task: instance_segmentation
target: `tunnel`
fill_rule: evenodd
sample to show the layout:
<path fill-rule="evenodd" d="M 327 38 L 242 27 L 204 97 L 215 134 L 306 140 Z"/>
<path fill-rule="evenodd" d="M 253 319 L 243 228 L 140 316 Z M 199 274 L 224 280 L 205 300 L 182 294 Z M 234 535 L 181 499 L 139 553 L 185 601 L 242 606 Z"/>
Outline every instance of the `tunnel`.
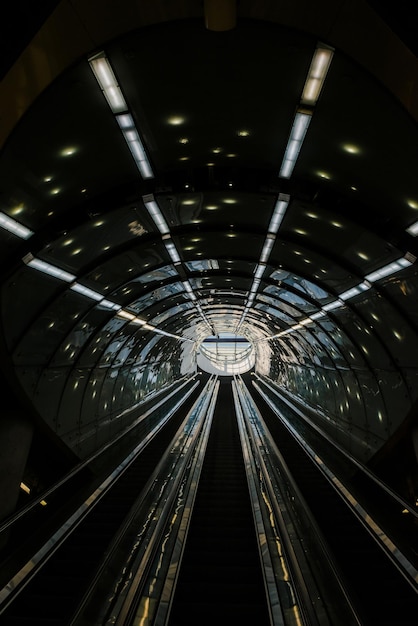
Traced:
<path fill-rule="evenodd" d="M 0 340 L 2 397 L 0 482 L 3 492 L 0 519 L 6 519 L 27 504 L 28 493 L 40 494 L 74 466 L 86 461 L 132 426 L 140 410 L 198 381 L 201 390 L 209 376 L 218 375 L 222 389 L 237 375 L 280 394 L 281 402 L 303 413 L 356 464 L 369 469 L 411 507 L 403 515 L 411 517 L 418 502 L 418 279 L 417 275 L 418 195 L 418 52 L 402 2 L 397 11 L 389 3 L 328 1 L 310 2 L 153 0 L 104 2 L 49 2 L 38 12 L 22 1 L 4 29 L 9 55 L 4 57 L 1 97 L 0 210 L 1 299 Z"/>

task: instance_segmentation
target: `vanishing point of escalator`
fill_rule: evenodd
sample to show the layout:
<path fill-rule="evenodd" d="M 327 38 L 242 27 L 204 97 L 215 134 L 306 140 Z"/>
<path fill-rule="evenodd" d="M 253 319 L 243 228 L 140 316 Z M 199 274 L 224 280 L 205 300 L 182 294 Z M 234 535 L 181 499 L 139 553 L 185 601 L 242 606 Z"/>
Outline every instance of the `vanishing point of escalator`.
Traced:
<path fill-rule="evenodd" d="M 220 387 L 211 430 L 187 540 L 168 626 L 225 625 L 251 623 L 261 626 L 269 625 L 269 619 L 262 573 L 239 436 L 233 401 L 230 377 L 220 379 Z"/>
<path fill-rule="evenodd" d="M 184 404 L 143 451 L 117 482 L 49 560 L 38 574 L 22 591 L 0 617 L 1 626 L 68 626 L 110 542 L 162 456 L 170 443 L 191 405 L 196 398 L 199 389 Z"/>
<path fill-rule="evenodd" d="M 285 427 L 258 394 L 253 393 L 254 398 L 268 427 L 296 482 L 313 514 L 335 557 L 337 563 L 347 583 L 347 587 L 365 626 L 411 626 L 416 624 L 418 604 L 418 596 L 397 569 L 384 554 L 373 538 L 344 503 L 320 471 L 314 464 Z M 279 404 L 288 419 L 292 419 L 291 409 L 284 404 Z"/>

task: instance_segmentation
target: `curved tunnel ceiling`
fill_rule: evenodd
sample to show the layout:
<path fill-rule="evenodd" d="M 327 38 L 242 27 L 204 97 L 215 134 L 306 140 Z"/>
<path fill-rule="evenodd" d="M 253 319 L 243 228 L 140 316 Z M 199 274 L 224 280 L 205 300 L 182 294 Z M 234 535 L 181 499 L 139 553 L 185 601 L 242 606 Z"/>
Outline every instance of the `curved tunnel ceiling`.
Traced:
<path fill-rule="evenodd" d="M 144 366 L 149 386 L 159 377 L 160 384 L 192 371 L 195 351 L 207 336 L 233 332 L 249 338 L 257 350 L 257 370 L 282 384 L 315 405 L 321 391 L 335 384 L 333 404 L 347 419 L 355 404 L 367 423 L 372 409 L 379 417 L 370 449 L 376 448 L 396 429 L 395 408 L 403 418 L 416 396 L 417 302 L 414 225 L 418 218 L 418 129 L 415 121 L 380 83 L 343 53 L 307 33 L 255 20 L 241 19 L 234 30 L 218 33 L 205 29 L 203 20 L 190 19 L 151 26 L 130 32 L 83 57 L 60 76 L 37 98 L 8 138 L 0 157 L 1 197 L 0 236 L 3 277 L 2 318 L 5 346 L 20 384 L 48 422 L 70 443 L 83 426 L 72 426 L 67 400 L 84 415 L 93 409 L 96 417 L 134 404 L 144 392 Z M 93 71 L 97 55 L 107 62 L 120 89 L 122 102 L 108 101 Z M 327 52 L 329 63 L 321 91 L 311 100 L 304 91 L 319 47 Z M 281 170 L 285 155 L 298 157 L 290 174 Z M 304 120 L 308 127 L 289 145 L 292 129 Z M 48 402 L 39 400 L 48 389 Z"/>

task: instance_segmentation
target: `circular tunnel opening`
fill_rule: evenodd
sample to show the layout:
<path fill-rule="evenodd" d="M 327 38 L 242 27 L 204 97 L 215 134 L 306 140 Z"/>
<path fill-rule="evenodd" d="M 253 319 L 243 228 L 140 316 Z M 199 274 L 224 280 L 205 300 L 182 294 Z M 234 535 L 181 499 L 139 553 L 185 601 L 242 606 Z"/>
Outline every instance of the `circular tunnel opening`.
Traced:
<path fill-rule="evenodd" d="M 252 342 L 245 336 L 225 332 L 216 335 L 208 336 L 201 342 L 197 355 L 197 364 L 203 371 L 227 376 L 235 374 L 245 373 L 253 367 L 255 362 L 255 351 Z"/>

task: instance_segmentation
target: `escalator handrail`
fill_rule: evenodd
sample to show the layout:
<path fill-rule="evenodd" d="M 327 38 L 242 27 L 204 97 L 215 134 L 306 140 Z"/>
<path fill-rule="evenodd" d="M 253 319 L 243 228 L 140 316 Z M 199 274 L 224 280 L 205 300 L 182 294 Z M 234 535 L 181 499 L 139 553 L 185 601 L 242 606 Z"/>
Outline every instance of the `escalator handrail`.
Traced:
<path fill-rule="evenodd" d="M 254 387 L 277 416 L 310 457 L 329 482 L 336 492 L 351 510 L 356 517 L 363 525 L 370 534 L 382 551 L 390 558 L 392 562 L 408 583 L 416 590 L 418 589 L 418 570 L 408 558 L 392 540 L 387 535 L 380 526 L 359 502 L 322 459 L 301 436 L 297 431 L 280 412 L 273 402 L 260 388 L 257 383 L 253 383 Z"/>
<path fill-rule="evenodd" d="M 158 548 L 154 554 L 154 560 L 161 564 L 163 556 L 166 553 L 166 575 L 160 582 L 159 600 L 152 617 L 153 624 L 166 625 L 169 619 L 182 560 L 194 506 L 208 441 L 219 388 L 219 383 L 216 376 L 213 386 L 210 392 L 210 398 L 205 408 L 200 430 L 202 435 L 195 439 L 193 447 L 188 456 L 190 460 L 184 473 L 186 479 L 184 491 L 178 495 L 178 500 L 182 503 L 181 510 L 173 515 L 173 511 L 167 511 L 167 519 L 172 518 L 161 534 Z M 168 538 L 172 534 L 172 551 L 167 553 Z M 125 622 L 123 619 L 118 619 L 114 626 L 124 626 Z"/>
<path fill-rule="evenodd" d="M 0 591 L 0 614 L 6 609 L 18 594 L 39 571 L 63 543 L 108 492 L 123 473 L 127 470 L 137 457 L 158 433 L 167 421 L 184 401 L 190 396 L 199 383 L 197 381 L 181 399 L 148 434 L 101 483 L 86 500 L 82 503 L 38 550 L 32 557 L 11 579 Z"/>
<path fill-rule="evenodd" d="M 38 506 L 40 502 L 45 500 L 54 493 L 105 452 L 112 448 L 117 444 L 146 418 L 163 405 L 196 377 L 196 375 L 182 382 L 180 388 L 173 383 L 174 390 L 147 411 L 141 415 L 131 424 L 117 435 L 113 439 L 102 446 L 92 454 L 78 464 L 63 476 L 60 480 L 56 482 L 19 510 L 1 522 L 0 527 L 0 534 L 8 529 Z M 200 383 L 196 382 L 191 390 L 191 393 Z M 137 405 L 129 410 L 134 410 L 139 407 Z M 119 417 L 126 413 L 126 410 L 119 415 Z"/>
<path fill-rule="evenodd" d="M 233 389 L 234 401 L 248 486 L 255 527 L 258 539 L 260 557 L 269 609 L 270 618 L 272 626 L 281 626 L 286 623 L 278 586 L 278 568 L 274 567 L 273 557 L 269 549 L 261 548 L 263 540 L 268 547 L 268 536 L 277 534 L 271 522 L 268 527 L 264 522 L 262 512 L 264 501 L 260 496 L 258 487 L 260 480 L 255 455 L 250 439 L 252 439 L 247 431 L 244 416 L 245 409 L 238 386 L 234 380 Z M 292 554 L 293 548 L 288 537 L 286 529 L 280 528 L 279 542 L 274 542 L 284 546 L 284 557 L 287 563 L 292 591 L 297 599 L 297 607 L 304 626 L 318 626 L 318 622 L 312 610 L 309 595 L 300 570 L 299 564 Z M 259 466 L 265 480 L 264 472 Z M 272 577 L 269 572 L 273 573 Z"/>
<path fill-rule="evenodd" d="M 290 400 L 280 393 L 280 391 L 270 384 L 266 382 L 263 378 L 255 374 L 256 377 L 296 413 L 331 446 L 347 460 L 363 473 L 379 487 L 383 491 L 411 514 L 418 521 L 418 511 L 398 494 L 389 486 L 379 478 L 366 466 L 360 461 L 347 452 L 343 447 L 336 442 L 295 405 Z"/>
<path fill-rule="evenodd" d="M 139 498 L 135 507 L 124 521 L 113 541 L 78 609 L 71 622 L 71 626 L 83 623 L 83 613 L 92 601 L 101 578 L 108 568 L 114 569 L 112 560 L 121 542 L 130 528 L 138 525 L 136 518 L 147 493 L 151 493 L 154 485 L 158 485 L 159 500 L 166 498 L 164 506 L 158 505 L 162 510 L 158 516 L 150 514 L 153 509 L 147 509 L 147 523 L 140 524 L 141 540 L 135 531 L 135 538 L 131 540 L 133 547 L 129 553 L 129 560 L 124 563 L 119 581 L 112 585 L 112 598 L 103 599 L 103 591 L 100 592 L 101 613 L 94 618 L 102 624 L 124 624 L 134 610 L 133 605 L 137 603 L 138 592 L 144 585 L 144 573 L 148 571 L 150 562 L 159 545 L 167 543 L 166 525 L 171 517 L 171 503 L 175 501 L 182 477 L 188 467 L 198 435 L 211 409 L 216 388 L 216 378 L 211 377 L 203 390 L 179 428 L 167 450 L 166 458 L 174 445 L 180 442 L 179 433 L 183 433 L 184 441 L 173 481 L 168 483 L 167 476 L 160 476 L 166 460 L 162 458 Z M 192 423 L 193 436 L 189 427 L 185 433 L 186 424 Z M 163 558 L 169 558 L 164 547 Z M 146 551 L 140 556 L 141 546 Z M 151 533 L 150 537 L 146 538 L 146 533 Z M 161 492 L 161 485 L 165 486 Z"/>
<path fill-rule="evenodd" d="M 262 427 L 263 434 L 260 433 L 264 440 L 264 447 L 268 450 L 266 457 L 269 468 L 265 467 L 265 482 L 271 495 L 274 496 L 276 491 L 272 483 L 272 477 L 274 476 L 284 501 L 286 500 L 286 494 L 289 490 L 293 501 L 293 499 L 300 503 L 304 517 L 312 531 L 316 542 L 320 547 L 321 553 L 340 592 L 354 623 L 360 626 L 361 622 L 353 603 L 342 581 L 342 575 L 325 541 L 317 523 L 311 512 L 292 475 L 285 461 L 267 427 L 257 407 L 254 402 L 248 389 L 240 376 L 240 382 L 242 386 L 241 392 L 245 399 L 248 410 L 254 412 L 257 421 Z M 285 486 L 284 493 L 278 483 L 275 462 L 280 469 L 280 473 L 285 479 Z M 260 455 L 260 462 L 263 467 L 266 465 L 265 460 Z M 274 506 L 278 506 L 276 498 L 272 496 L 272 502 Z M 288 527 L 285 522 L 285 532 Z M 275 463 L 271 463 L 272 457 Z M 281 516 L 276 513 L 278 518 Z"/>

